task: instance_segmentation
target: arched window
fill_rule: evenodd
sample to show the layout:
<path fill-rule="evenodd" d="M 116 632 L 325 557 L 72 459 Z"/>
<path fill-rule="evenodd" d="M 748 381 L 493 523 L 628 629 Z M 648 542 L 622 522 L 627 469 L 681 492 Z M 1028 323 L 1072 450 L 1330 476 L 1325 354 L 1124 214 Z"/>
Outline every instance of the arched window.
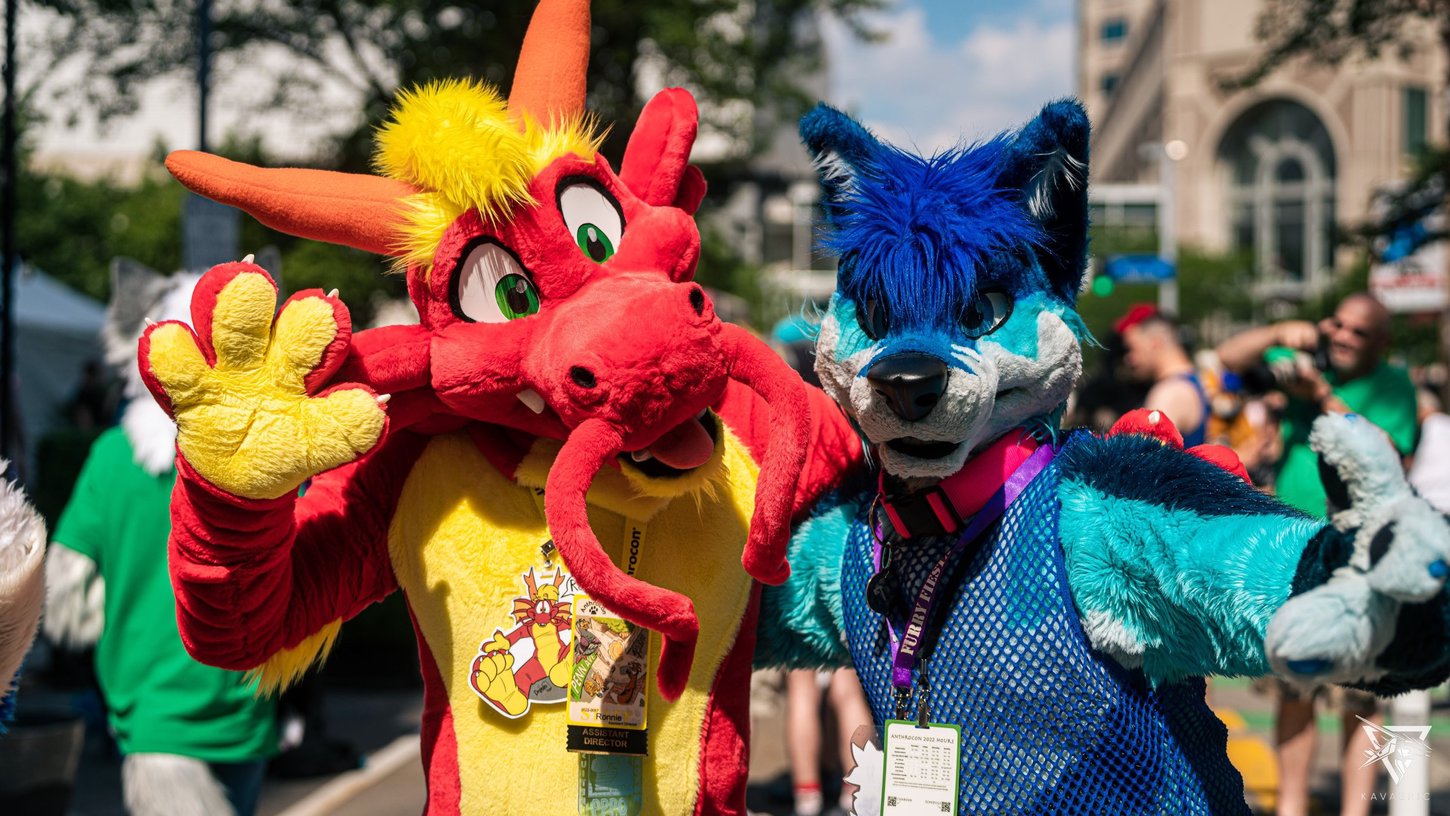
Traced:
<path fill-rule="evenodd" d="M 1332 262 L 1332 238 L 1334 226 L 1334 203 L 1335 155 L 1327 128 L 1310 109 L 1296 102 L 1280 99 L 1262 102 L 1245 111 L 1226 132 L 1217 152 L 1228 178 L 1228 212 L 1233 248 L 1251 251 L 1261 280 L 1273 284 L 1285 284 L 1304 292 L 1323 281 Z"/>

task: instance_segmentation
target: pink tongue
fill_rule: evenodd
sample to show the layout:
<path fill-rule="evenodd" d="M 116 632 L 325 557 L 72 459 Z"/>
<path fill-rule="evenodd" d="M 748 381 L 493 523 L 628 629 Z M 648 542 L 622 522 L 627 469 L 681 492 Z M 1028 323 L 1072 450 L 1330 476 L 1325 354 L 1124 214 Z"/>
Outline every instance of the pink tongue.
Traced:
<path fill-rule="evenodd" d="M 680 470 L 689 470 L 705 464 L 713 453 L 714 444 L 709 434 L 698 420 L 690 419 L 665 434 L 648 448 L 649 453 L 665 465 Z"/>

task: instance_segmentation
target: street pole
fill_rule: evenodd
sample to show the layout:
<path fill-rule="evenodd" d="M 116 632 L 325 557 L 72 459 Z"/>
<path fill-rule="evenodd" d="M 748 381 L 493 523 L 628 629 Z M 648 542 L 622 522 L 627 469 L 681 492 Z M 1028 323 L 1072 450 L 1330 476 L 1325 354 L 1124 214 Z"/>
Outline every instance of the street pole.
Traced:
<path fill-rule="evenodd" d="M 198 151 L 207 152 L 207 116 L 209 89 L 210 49 L 210 0 L 198 0 L 197 9 L 198 51 L 198 62 L 197 79 L 199 94 L 198 127 Z"/>
<path fill-rule="evenodd" d="M 1389 816 L 1426 816 L 1429 811 L 1429 770 L 1430 756 L 1416 756 L 1401 772 L 1400 779 L 1393 789 L 1394 798 L 1389 803 Z M 1391 701 L 1391 723 L 1396 726 L 1428 726 L 1430 721 L 1431 703 L 1428 691 L 1412 691 Z M 1348 761 L 1361 762 L 1360 757 Z"/>
<path fill-rule="evenodd" d="M 15 267 L 17 254 L 15 228 L 18 174 L 16 151 L 17 132 L 15 95 L 16 77 L 15 55 L 18 0 L 6 0 L 3 80 L 5 97 L 0 138 L 0 164 L 3 168 L 4 182 L 0 200 L 0 251 L 3 255 L 3 313 L 0 317 L 0 456 L 12 454 L 10 440 L 20 438 L 16 422 L 14 384 L 15 340 L 14 333 Z"/>

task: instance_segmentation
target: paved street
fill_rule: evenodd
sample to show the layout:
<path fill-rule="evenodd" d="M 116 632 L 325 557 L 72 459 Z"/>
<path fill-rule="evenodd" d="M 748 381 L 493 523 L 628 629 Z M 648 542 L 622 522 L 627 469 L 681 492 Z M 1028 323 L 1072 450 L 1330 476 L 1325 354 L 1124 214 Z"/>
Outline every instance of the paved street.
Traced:
<path fill-rule="evenodd" d="M 363 768 L 330 777 L 300 781 L 268 780 L 260 810 L 261 816 L 395 816 L 421 812 L 424 798 L 416 728 L 421 709 L 421 694 L 415 691 L 368 692 L 344 690 L 329 692 L 326 701 L 329 735 L 352 743 L 369 756 Z M 1211 692 L 1212 704 L 1230 730 L 1230 755 L 1245 776 L 1250 802 L 1258 813 L 1271 813 L 1277 788 L 1277 773 L 1271 748 L 1272 708 L 1270 699 L 1253 691 L 1247 681 L 1214 681 Z M 778 681 L 769 674 L 758 676 L 753 697 L 754 731 L 749 802 L 752 813 L 789 814 L 790 792 L 784 746 L 784 716 Z M 93 746 L 87 746 L 71 810 L 72 816 L 124 816 L 120 806 L 118 764 Z M 1429 767 L 1432 792 L 1429 813 L 1450 816 L 1450 705 L 1441 694 L 1431 722 Z M 1321 734 L 1314 787 L 1316 815 L 1339 813 L 1334 761 L 1339 735 L 1338 717 L 1320 715 Z M 1382 775 L 1379 791 L 1387 795 L 1395 790 L 1387 777 Z M 1388 813 L 1388 803 L 1376 801 L 1373 813 Z"/>

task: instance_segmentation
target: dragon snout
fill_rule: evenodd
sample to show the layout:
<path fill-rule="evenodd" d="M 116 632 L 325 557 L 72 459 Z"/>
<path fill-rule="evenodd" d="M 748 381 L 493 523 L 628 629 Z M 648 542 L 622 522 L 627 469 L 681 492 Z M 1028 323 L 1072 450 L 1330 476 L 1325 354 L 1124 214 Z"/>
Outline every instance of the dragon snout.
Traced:
<path fill-rule="evenodd" d="M 935 357 L 917 352 L 908 352 L 888 356 L 877 361 L 865 375 L 875 394 L 881 397 L 898 417 L 907 422 L 921 421 L 930 415 L 946 390 L 948 375 L 947 365 Z"/>
<path fill-rule="evenodd" d="M 720 342 L 721 325 L 709 298 L 697 283 L 671 281 L 658 275 L 626 274 L 593 281 L 552 316 L 540 352 L 525 364 L 532 380 L 545 386 L 544 399 L 570 428 L 590 418 L 602 419 L 625 431 L 630 451 L 650 446 L 655 438 L 694 419 L 722 395 L 730 369 Z"/>
<path fill-rule="evenodd" d="M 697 283 L 670 286 L 681 291 L 670 291 L 665 298 L 653 298 L 631 304 L 634 308 L 624 311 L 611 327 L 607 327 L 598 340 L 578 344 L 579 359 L 567 369 L 568 380 L 587 393 L 601 387 L 601 380 L 616 382 L 630 377 L 620 372 L 655 369 L 662 373 L 680 375 L 698 367 L 690 365 L 679 366 L 680 372 L 667 371 L 673 361 L 665 347 L 683 343 L 691 346 L 691 333 L 704 340 L 709 340 L 711 324 L 717 323 L 712 304 Z M 608 344 L 611 338 L 627 340 L 637 348 L 620 349 L 639 359 L 601 359 L 601 343 Z M 677 309 L 674 300 L 679 300 L 686 310 Z M 619 358 L 619 353 L 608 355 Z"/>

